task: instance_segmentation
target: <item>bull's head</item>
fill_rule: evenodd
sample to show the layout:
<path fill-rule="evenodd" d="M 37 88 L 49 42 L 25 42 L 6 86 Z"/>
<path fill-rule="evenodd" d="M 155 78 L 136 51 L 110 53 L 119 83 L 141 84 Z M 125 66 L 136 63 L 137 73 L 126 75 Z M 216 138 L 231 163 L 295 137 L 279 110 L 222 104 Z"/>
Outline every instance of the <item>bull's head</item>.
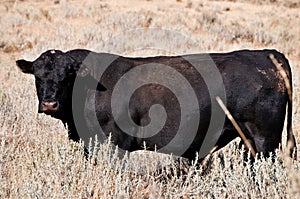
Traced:
<path fill-rule="evenodd" d="M 25 73 L 33 74 L 35 78 L 35 82 L 37 94 L 39 102 L 39 113 L 44 113 L 60 119 L 67 113 L 68 115 L 71 110 L 72 96 L 72 92 L 75 79 L 80 70 L 82 60 L 85 58 L 88 52 L 84 51 L 85 52 L 80 54 L 72 53 L 64 53 L 58 50 L 49 50 L 45 52 L 33 62 L 24 60 L 20 60 L 16 61 L 17 66 Z M 80 73 L 81 76 L 87 75 L 86 70 L 84 74 Z"/>

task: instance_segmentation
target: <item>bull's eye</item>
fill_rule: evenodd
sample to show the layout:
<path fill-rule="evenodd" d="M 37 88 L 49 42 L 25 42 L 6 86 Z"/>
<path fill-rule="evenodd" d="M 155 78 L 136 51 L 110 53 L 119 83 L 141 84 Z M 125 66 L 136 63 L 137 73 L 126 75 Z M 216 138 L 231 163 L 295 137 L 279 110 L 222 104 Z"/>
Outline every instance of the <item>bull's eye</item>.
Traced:
<path fill-rule="evenodd" d="M 36 82 L 40 83 L 41 82 L 42 82 L 41 78 L 37 77 L 35 77 Z"/>

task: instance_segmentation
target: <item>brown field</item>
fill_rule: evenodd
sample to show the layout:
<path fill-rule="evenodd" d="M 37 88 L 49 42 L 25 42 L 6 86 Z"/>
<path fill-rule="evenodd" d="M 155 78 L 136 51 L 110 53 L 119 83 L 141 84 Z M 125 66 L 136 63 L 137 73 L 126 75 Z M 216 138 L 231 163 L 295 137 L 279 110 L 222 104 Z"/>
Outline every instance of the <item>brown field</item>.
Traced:
<path fill-rule="evenodd" d="M 300 198 L 300 160 L 293 162 L 279 151 L 275 163 L 270 160 L 258 160 L 252 165 L 243 163 L 243 158 L 237 147 L 239 139 L 213 155 L 208 160 L 209 165 L 199 169 L 189 167 L 187 176 L 172 175 L 169 170 L 177 168 L 172 157 L 153 153 L 134 153 L 123 159 L 118 158 L 115 151 L 111 150 L 109 144 L 102 145 L 97 156 L 97 164 L 84 160 L 80 144 L 71 143 L 67 138 L 67 131 L 60 121 L 37 113 L 37 102 L 33 77 L 21 73 L 14 63 L 19 58 L 34 59 L 47 49 L 55 49 L 68 50 L 76 48 L 85 48 L 100 52 L 109 52 L 129 56 L 143 56 L 181 54 L 196 52 L 223 52 L 241 49 L 257 49 L 274 48 L 286 55 L 293 70 L 294 100 L 293 109 L 294 113 L 293 124 L 298 144 L 300 141 L 300 0 L 229 0 L 217 1 L 201 0 L 197 1 L 171 0 L 134 0 L 130 1 L 84 0 L 79 1 L 63 0 L 3 0 L 0 5 L 0 99 L 1 103 L 0 116 L 0 198 Z M 157 168 L 163 168 L 163 174 L 157 172 Z M 298 157 L 300 151 L 298 146 Z"/>

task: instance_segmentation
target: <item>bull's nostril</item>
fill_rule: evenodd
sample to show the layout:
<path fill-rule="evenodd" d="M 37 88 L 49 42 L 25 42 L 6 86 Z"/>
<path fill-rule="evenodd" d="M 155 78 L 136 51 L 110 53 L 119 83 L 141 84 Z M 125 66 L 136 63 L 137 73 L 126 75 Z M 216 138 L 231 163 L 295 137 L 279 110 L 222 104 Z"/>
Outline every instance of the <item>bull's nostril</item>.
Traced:
<path fill-rule="evenodd" d="M 58 102 L 53 102 L 52 108 L 53 107 L 55 110 L 58 106 Z"/>
<path fill-rule="evenodd" d="M 56 112 L 58 109 L 59 105 L 58 101 L 46 102 L 48 101 L 42 101 L 41 104 L 41 110 L 46 113 Z"/>

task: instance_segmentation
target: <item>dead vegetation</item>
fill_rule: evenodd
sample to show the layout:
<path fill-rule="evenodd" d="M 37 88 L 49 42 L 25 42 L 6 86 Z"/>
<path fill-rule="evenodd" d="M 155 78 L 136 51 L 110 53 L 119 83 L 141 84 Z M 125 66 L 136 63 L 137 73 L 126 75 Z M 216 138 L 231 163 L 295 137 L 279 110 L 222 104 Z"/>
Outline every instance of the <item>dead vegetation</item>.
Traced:
<path fill-rule="evenodd" d="M 97 163 L 87 161 L 83 158 L 81 146 L 68 141 L 66 129 L 60 122 L 44 115 L 37 114 L 37 101 L 32 77 L 21 74 L 15 65 L 15 60 L 20 58 L 33 59 L 46 49 L 56 49 L 67 50 L 77 48 L 86 48 L 101 52 L 110 52 L 133 56 L 146 56 L 162 54 L 181 54 L 195 52 L 228 51 L 246 48 L 254 49 L 275 48 L 287 56 L 293 69 L 294 89 L 293 99 L 294 105 L 294 114 L 293 121 L 295 133 L 299 144 L 300 121 L 300 87 L 299 64 L 300 28 L 299 1 L 292 0 L 286 1 L 245 1 L 241 0 L 231 1 L 181 1 L 171 0 L 155 1 L 104 1 L 88 0 L 78 1 L 56 0 L 52 1 L 18 0 L 14 1 L 4 1 L 0 6 L 0 36 L 0 100 L 1 104 L 0 117 L 0 198 L 181 198 L 299 198 L 300 190 L 299 160 L 293 163 L 278 151 L 274 163 L 270 159 L 257 161 L 252 165 L 243 163 L 243 153 L 237 149 L 238 140 L 208 158 L 207 163 L 203 168 L 187 167 L 187 175 L 176 176 L 173 172 L 178 169 L 175 162 L 171 157 L 148 153 L 136 153 L 124 158 L 119 157 L 109 144 L 102 145 L 97 156 Z"/>

